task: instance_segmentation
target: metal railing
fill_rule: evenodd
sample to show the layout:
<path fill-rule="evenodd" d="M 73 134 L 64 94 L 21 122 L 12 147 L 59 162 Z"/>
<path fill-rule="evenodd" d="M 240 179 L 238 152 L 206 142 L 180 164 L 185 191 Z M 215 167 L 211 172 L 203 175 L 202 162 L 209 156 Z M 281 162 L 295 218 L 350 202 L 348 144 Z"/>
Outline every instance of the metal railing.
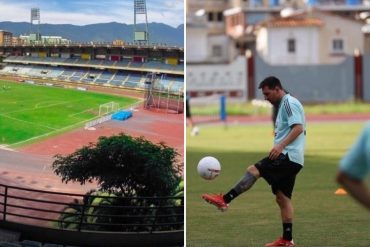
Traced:
<path fill-rule="evenodd" d="M 77 231 L 131 232 L 154 232 L 183 230 L 184 226 L 184 197 L 126 197 L 99 195 L 93 193 L 84 195 L 80 194 L 67 193 L 47 191 L 17 187 L 0 184 L 0 217 L 0 221 L 7 222 L 12 222 L 57 229 L 63 229 Z"/>
<path fill-rule="evenodd" d="M 183 46 L 164 43 L 155 43 L 147 44 L 143 42 L 125 42 L 125 44 L 119 45 L 114 44 L 110 42 L 70 42 L 72 43 L 64 44 L 54 44 L 40 43 L 30 44 L 30 43 L 11 45 L 13 44 L 8 44 L 0 45 L 0 47 L 6 47 L 4 48 L 13 47 L 63 47 L 99 47 L 105 47 L 109 48 L 113 47 L 126 48 L 138 48 L 159 49 L 163 49 L 176 50 L 183 51 L 184 47 Z"/>

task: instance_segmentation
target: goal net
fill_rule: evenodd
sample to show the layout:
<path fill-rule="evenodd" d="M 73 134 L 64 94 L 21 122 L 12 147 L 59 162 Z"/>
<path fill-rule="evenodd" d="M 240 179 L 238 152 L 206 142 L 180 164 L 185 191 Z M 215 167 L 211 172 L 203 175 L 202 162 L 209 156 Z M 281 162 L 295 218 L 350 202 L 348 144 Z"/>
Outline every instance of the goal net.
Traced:
<path fill-rule="evenodd" d="M 157 75 L 158 74 L 148 73 L 145 84 L 144 103 L 144 109 L 161 109 L 167 112 L 173 112 L 178 114 L 184 112 L 184 83 L 182 78 L 169 77 L 167 78 L 165 74 Z"/>
<path fill-rule="evenodd" d="M 118 103 L 114 102 L 110 102 L 102 104 L 99 107 L 99 117 L 107 115 L 115 112 L 119 110 L 120 108 Z"/>

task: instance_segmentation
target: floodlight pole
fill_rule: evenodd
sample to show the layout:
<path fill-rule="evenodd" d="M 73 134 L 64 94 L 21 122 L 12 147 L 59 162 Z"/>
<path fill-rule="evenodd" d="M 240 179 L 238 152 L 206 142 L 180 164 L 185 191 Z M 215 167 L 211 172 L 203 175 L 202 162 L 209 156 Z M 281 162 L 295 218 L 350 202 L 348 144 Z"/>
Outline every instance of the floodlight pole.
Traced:
<path fill-rule="evenodd" d="M 31 8 L 30 25 L 30 35 L 32 34 L 33 28 L 33 21 L 38 21 L 37 24 L 36 36 L 37 40 L 38 41 L 40 34 L 40 9 L 38 8 Z"/>
<path fill-rule="evenodd" d="M 147 44 L 149 44 L 149 34 L 147 13 L 146 4 L 146 0 L 134 0 L 134 41 L 142 41 L 146 43 Z M 138 30 L 137 21 L 137 16 L 140 15 L 145 15 L 145 31 L 140 31 Z M 138 37 L 139 32 L 141 32 L 143 33 L 143 37 Z"/>

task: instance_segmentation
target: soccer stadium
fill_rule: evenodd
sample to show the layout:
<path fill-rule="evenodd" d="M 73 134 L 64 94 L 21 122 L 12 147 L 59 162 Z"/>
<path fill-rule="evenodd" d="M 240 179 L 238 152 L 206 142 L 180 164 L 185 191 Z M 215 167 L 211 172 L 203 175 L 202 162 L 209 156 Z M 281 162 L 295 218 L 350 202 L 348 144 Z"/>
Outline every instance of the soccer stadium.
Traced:
<path fill-rule="evenodd" d="M 0 197 L 0 246 L 183 246 L 184 238 L 183 159 L 184 152 L 183 127 L 184 89 L 184 49 L 173 45 L 149 43 L 148 30 L 135 33 L 135 41 L 118 43 L 71 42 L 60 44 L 48 44 L 40 40 L 41 35 L 36 32 L 34 42 L 19 44 L 6 43 L 8 33 L 3 31 L 0 48 L 0 104 L 1 168 Z M 91 178 L 83 182 L 75 180 L 62 180 L 63 171 L 57 169 L 57 163 L 87 149 L 91 151 L 104 143 L 111 145 L 101 162 L 123 157 L 125 166 L 136 165 L 121 178 L 127 187 L 122 187 L 121 194 L 113 193 L 118 189 L 97 190 L 100 180 Z M 113 146 L 125 141 L 121 149 L 136 144 L 137 148 L 117 156 Z M 135 14 L 146 14 L 146 1 L 134 1 Z M 158 179 L 166 179 L 171 184 L 151 193 L 149 186 L 154 188 L 160 183 Z M 31 21 L 40 19 L 40 9 L 31 9 Z M 107 176 L 116 176 L 112 169 L 120 169 L 117 159 Z M 108 183 L 116 183 L 98 172 L 95 178 L 99 176 Z M 175 167 L 163 170 L 168 163 Z M 117 140 L 113 143 L 106 143 L 111 140 Z M 157 165 L 151 168 L 148 163 Z M 153 186 L 143 185 L 151 182 Z"/>

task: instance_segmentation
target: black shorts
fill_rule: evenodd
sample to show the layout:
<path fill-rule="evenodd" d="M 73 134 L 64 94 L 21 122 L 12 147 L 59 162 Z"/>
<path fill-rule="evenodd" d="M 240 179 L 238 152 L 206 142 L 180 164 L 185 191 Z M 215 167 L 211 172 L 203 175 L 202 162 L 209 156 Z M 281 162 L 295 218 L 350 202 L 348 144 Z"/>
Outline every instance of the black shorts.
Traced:
<path fill-rule="evenodd" d="M 280 154 L 276 160 L 272 160 L 266 157 L 255 164 L 255 167 L 259 170 L 260 176 L 264 178 L 270 185 L 274 194 L 275 194 L 280 190 L 283 194 L 289 198 L 291 198 L 296 176 L 302 167 L 300 164 L 290 161 L 288 155 Z"/>

